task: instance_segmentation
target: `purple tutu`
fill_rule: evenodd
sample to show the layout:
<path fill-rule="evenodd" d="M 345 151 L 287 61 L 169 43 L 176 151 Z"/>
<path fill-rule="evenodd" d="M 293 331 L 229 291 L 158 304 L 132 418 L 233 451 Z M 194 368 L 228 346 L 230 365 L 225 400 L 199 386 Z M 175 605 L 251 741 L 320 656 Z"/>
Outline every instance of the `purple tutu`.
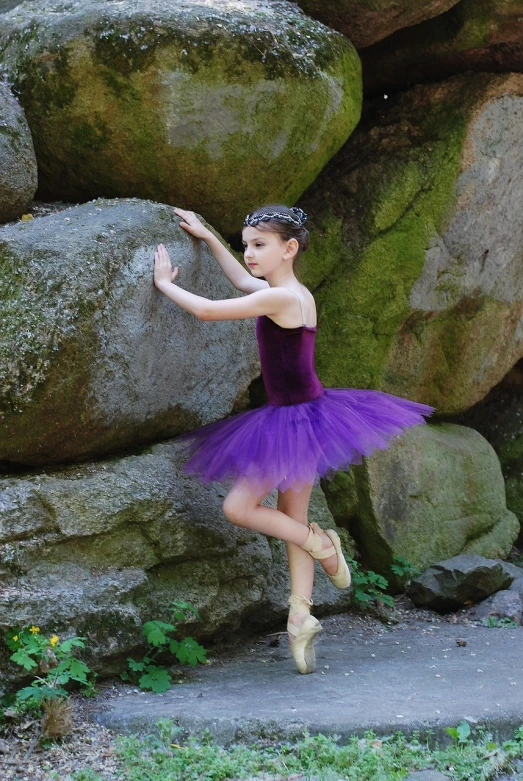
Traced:
<path fill-rule="evenodd" d="M 256 409 L 207 425 L 183 435 L 179 439 L 187 450 L 188 459 L 184 467 L 185 472 L 195 476 L 205 483 L 216 481 L 222 483 L 244 477 L 261 494 L 275 489 L 300 491 L 307 483 L 317 484 L 320 477 L 332 478 L 336 471 L 347 469 L 375 451 L 387 448 L 391 440 L 407 428 L 425 423 L 424 416 L 432 415 L 433 407 L 374 390 L 341 388 L 323 388 L 314 371 L 314 347 L 316 327 L 283 328 L 266 316 L 257 318 L 257 333 L 263 377 L 269 403 Z"/>
<path fill-rule="evenodd" d="M 269 492 L 277 486 L 282 492 L 290 488 L 298 492 L 307 483 L 317 484 L 320 477 L 332 478 L 337 470 L 347 470 L 351 464 L 361 464 L 362 457 L 371 455 L 373 451 L 387 448 L 392 438 L 402 433 L 405 428 L 424 423 L 423 415 L 430 415 L 434 408 L 377 391 L 350 389 L 325 389 L 323 394 L 313 401 L 290 405 L 277 406 L 269 404 L 236 416 L 210 424 L 182 437 L 188 448 L 190 457 L 184 467 L 186 472 L 198 477 L 203 483 L 214 481 L 222 482 L 240 477 L 246 477 L 256 490 Z"/>

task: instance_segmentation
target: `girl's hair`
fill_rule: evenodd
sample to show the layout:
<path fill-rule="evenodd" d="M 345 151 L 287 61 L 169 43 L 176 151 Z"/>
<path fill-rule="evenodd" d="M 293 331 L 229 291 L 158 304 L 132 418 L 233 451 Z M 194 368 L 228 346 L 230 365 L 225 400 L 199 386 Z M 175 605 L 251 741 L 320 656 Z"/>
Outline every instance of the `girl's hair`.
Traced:
<path fill-rule="evenodd" d="M 295 207 L 290 208 L 280 204 L 270 204 L 256 209 L 246 216 L 244 226 L 254 226 L 261 230 L 265 230 L 279 234 L 282 240 L 286 241 L 293 238 L 297 240 L 299 247 L 294 260 L 294 269 L 300 256 L 309 246 L 309 231 L 303 226 L 308 217 L 302 210 Z"/>

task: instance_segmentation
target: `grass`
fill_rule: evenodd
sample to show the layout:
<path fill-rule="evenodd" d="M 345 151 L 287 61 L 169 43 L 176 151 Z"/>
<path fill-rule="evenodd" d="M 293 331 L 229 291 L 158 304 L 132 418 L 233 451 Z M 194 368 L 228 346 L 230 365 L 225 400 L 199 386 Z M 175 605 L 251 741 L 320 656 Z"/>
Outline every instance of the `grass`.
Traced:
<path fill-rule="evenodd" d="M 370 730 L 362 738 L 352 737 L 346 742 L 322 735 L 310 736 L 306 734 L 299 741 L 267 745 L 266 741 L 248 745 L 233 745 L 227 748 L 217 746 L 210 735 L 180 740 L 180 728 L 165 719 L 158 722 L 159 734 L 142 737 L 117 736 L 117 753 L 121 763 L 120 778 L 125 781 L 220 781 L 251 778 L 282 779 L 298 774 L 324 781 L 394 781 L 406 778 L 412 771 L 433 768 L 438 770 L 454 781 L 489 781 L 501 773 L 514 771 L 515 760 L 523 758 L 523 725 L 516 731 L 514 739 L 497 745 L 484 730 L 478 728 L 476 736 L 450 746 L 429 745 L 430 741 L 422 742 L 418 733 L 409 739 L 401 733 L 379 738 Z M 90 770 L 80 770 L 72 774 L 73 781 L 102 781 L 104 777 Z"/>

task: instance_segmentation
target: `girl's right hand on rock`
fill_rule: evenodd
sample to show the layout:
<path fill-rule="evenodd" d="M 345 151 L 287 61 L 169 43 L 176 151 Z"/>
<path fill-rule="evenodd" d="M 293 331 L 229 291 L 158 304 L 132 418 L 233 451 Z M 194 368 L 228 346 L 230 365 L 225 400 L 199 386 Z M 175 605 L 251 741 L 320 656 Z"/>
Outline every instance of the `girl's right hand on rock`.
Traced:
<path fill-rule="evenodd" d="M 177 216 L 181 217 L 180 227 L 184 228 L 190 234 L 198 238 L 204 239 L 210 232 L 202 223 L 195 214 L 194 212 L 185 210 L 175 207 L 174 212 Z"/>

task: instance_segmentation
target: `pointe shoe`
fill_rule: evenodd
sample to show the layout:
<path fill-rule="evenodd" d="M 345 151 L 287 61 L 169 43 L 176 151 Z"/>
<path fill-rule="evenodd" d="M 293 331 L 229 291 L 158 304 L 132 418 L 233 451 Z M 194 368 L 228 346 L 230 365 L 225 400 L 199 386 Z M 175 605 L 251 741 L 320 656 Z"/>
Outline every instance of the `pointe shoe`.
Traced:
<path fill-rule="evenodd" d="M 299 672 L 303 674 L 308 674 L 314 672 L 316 664 L 314 645 L 314 641 L 317 635 L 322 631 L 322 627 L 319 621 L 308 613 L 309 607 L 312 606 L 312 601 L 305 598 L 292 595 L 289 599 L 289 604 L 291 608 L 289 616 L 297 614 L 308 614 L 300 627 L 288 622 L 287 627 L 287 631 L 295 638 L 291 646 L 291 652 Z"/>
<path fill-rule="evenodd" d="M 332 575 L 326 573 L 331 581 L 336 587 L 341 589 L 350 587 L 351 581 L 351 577 L 349 568 L 343 554 L 341 547 L 341 542 L 338 533 L 331 529 L 323 530 L 314 522 L 309 525 L 309 535 L 305 543 L 301 547 L 307 551 L 315 559 L 322 560 L 336 554 L 338 561 L 338 567 L 336 573 Z M 322 533 L 326 534 L 334 545 L 326 549 L 322 549 L 323 543 L 321 537 Z"/>

